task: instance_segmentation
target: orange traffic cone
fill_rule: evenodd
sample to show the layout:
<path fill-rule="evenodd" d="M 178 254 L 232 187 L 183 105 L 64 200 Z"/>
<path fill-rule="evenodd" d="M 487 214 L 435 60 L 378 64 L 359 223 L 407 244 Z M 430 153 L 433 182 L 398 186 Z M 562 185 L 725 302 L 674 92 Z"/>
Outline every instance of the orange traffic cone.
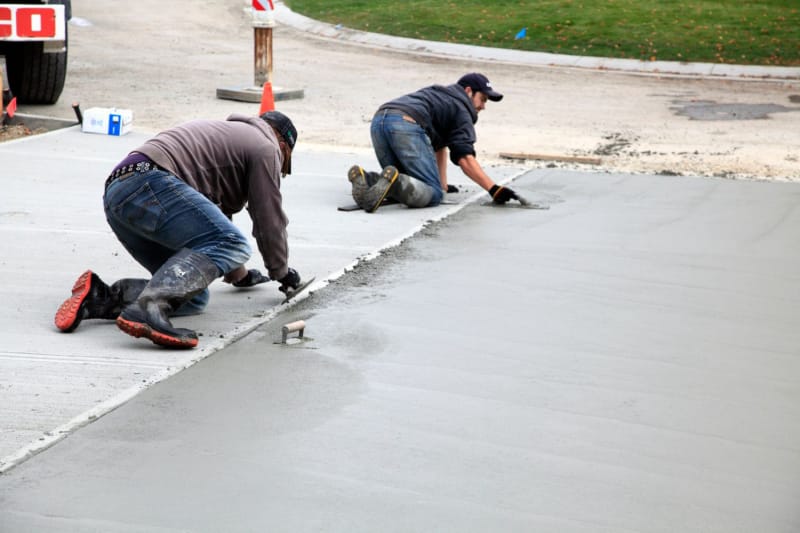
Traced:
<path fill-rule="evenodd" d="M 274 98 L 271 82 L 268 81 L 264 83 L 262 93 L 261 104 L 260 108 L 259 115 L 269 111 L 273 111 L 275 109 Z"/>

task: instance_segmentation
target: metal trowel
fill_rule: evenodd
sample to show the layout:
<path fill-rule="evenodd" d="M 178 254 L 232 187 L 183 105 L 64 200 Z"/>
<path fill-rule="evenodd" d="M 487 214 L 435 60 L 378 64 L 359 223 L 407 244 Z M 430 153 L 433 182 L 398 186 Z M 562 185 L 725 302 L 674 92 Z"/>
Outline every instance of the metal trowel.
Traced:
<path fill-rule="evenodd" d="M 530 209 L 547 210 L 551 207 L 547 204 L 534 203 L 521 196 L 517 192 L 517 196 L 516 200 L 520 203 L 518 205 L 511 200 L 504 204 L 499 204 L 491 200 L 483 202 L 482 205 L 486 205 L 499 208 L 517 208 Z"/>
<path fill-rule="evenodd" d="M 550 207 L 549 205 L 539 204 L 531 202 L 517 193 L 517 198 L 522 208 L 533 209 L 549 209 Z"/>
<path fill-rule="evenodd" d="M 315 281 L 315 276 L 307 281 L 301 283 L 297 288 L 293 289 L 289 288 L 284 291 L 281 287 L 280 290 L 286 295 L 285 299 L 280 303 L 284 304 L 287 303 L 298 294 L 308 287 L 312 283 Z"/>

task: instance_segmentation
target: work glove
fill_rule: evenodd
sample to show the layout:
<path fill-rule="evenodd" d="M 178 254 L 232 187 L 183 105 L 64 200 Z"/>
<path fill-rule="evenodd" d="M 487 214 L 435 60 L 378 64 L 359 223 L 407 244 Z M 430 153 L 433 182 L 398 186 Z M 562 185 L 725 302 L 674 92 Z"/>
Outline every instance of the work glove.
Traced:
<path fill-rule="evenodd" d="M 458 193 L 459 191 L 458 187 L 457 187 L 454 185 L 448 184 L 446 193 Z"/>
<path fill-rule="evenodd" d="M 494 185 L 490 188 L 489 193 L 495 203 L 500 204 L 504 204 L 513 199 L 520 201 L 518 196 L 512 189 L 502 186 Z"/>
<path fill-rule="evenodd" d="M 244 277 L 240 280 L 231 284 L 234 286 L 240 288 L 245 288 L 250 287 L 270 281 L 269 277 L 264 275 L 257 269 L 250 269 Z"/>
<path fill-rule="evenodd" d="M 298 272 L 292 268 L 289 268 L 287 274 L 279 280 L 278 280 L 281 285 L 282 286 L 278 289 L 282 292 L 286 294 L 290 290 L 296 289 L 300 284 L 301 280 L 300 276 Z"/>

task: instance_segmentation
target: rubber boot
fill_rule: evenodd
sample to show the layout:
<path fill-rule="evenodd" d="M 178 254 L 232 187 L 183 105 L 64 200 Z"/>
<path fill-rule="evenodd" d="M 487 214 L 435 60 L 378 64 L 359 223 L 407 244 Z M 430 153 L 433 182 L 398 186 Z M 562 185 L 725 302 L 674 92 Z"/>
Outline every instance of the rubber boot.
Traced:
<path fill-rule="evenodd" d="M 391 166 L 385 168 L 376 181 L 369 187 L 365 190 L 361 191 L 357 198 L 354 190 L 354 198 L 359 206 L 368 212 L 373 213 L 382 205 L 399 174 L 395 167 Z"/>
<path fill-rule="evenodd" d="M 74 331 L 84 319 L 117 319 L 123 307 L 135 301 L 148 282 L 144 279 L 136 279 L 128 278 L 119 280 L 110 286 L 106 285 L 97 274 L 88 269 L 77 280 L 73 285 L 72 296 L 63 302 L 56 313 L 54 321 L 57 328 L 63 332 L 68 333 Z"/>
<path fill-rule="evenodd" d="M 206 255 L 187 249 L 183 249 L 172 257 L 154 273 L 150 281 L 142 291 L 137 300 L 123 309 L 116 322 L 118 327 L 124 332 L 137 338 L 144 337 L 159 345 L 174 348 L 194 348 L 198 343 L 197 333 L 189 329 L 174 327 L 168 317 L 184 303 L 205 289 L 221 272 Z"/>
<path fill-rule="evenodd" d="M 434 194 L 433 188 L 422 181 L 398 172 L 394 167 L 387 167 L 383 173 L 397 173 L 397 176 L 389 192 L 391 198 L 411 208 L 421 208 L 429 205 Z"/>
<path fill-rule="evenodd" d="M 365 171 L 360 165 L 353 165 L 348 172 L 348 178 L 352 186 L 351 194 L 356 204 L 363 208 L 364 195 L 380 178 L 380 173 L 372 172 Z"/>

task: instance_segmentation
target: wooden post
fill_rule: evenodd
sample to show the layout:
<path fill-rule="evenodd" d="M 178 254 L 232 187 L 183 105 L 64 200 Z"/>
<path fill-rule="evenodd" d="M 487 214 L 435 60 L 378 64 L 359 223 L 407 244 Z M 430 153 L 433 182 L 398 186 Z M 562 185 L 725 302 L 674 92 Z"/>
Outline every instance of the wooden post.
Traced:
<path fill-rule="evenodd" d="M 263 109 L 266 101 L 273 101 L 270 107 L 274 106 L 274 100 L 284 100 L 296 98 L 303 98 L 304 89 L 288 90 L 274 87 L 273 78 L 273 29 L 275 25 L 274 13 L 275 7 L 273 0 L 251 0 L 254 34 L 254 86 L 241 88 L 217 88 L 217 97 L 220 98 L 261 104 Z M 265 100 L 265 94 L 269 91 L 269 99 Z"/>
<path fill-rule="evenodd" d="M 255 77 L 254 82 L 256 87 L 261 87 L 267 82 L 272 82 L 273 62 L 273 27 L 254 27 L 254 65 Z"/>
<path fill-rule="evenodd" d="M 253 14 L 254 42 L 254 79 L 255 87 L 260 88 L 267 82 L 272 83 L 272 78 L 273 64 L 272 59 L 274 16 L 274 6 L 272 0 L 252 0 Z"/>

